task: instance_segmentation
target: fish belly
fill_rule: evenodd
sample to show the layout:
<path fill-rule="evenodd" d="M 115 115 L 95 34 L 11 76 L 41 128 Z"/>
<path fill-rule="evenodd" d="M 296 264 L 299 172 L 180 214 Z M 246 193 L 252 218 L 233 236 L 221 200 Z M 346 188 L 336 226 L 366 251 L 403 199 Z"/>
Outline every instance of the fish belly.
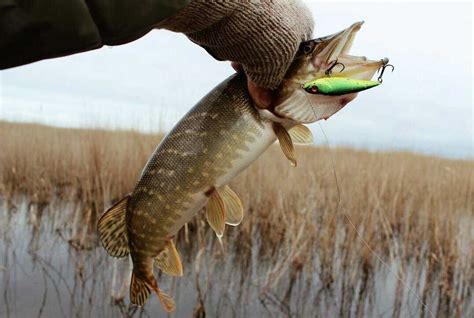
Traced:
<path fill-rule="evenodd" d="M 263 131 L 263 133 L 260 138 L 250 145 L 248 151 L 238 160 L 235 163 L 231 168 L 221 175 L 213 182 L 208 183 L 205 187 L 206 190 L 213 187 L 218 188 L 226 185 L 230 182 L 241 172 L 251 165 L 259 156 L 263 154 L 268 147 L 276 141 L 276 136 L 272 128 L 271 123 L 265 123 L 266 128 Z M 206 191 L 200 191 L 199 193 L 191 194 L 193 204 L 191 208 L 181 213 L 181 217 L 171 226 L 170 225 L 168 235 L 173 236 L 187 223 L 207 204 L 208 199 L 208 195 L 206 195 Z"/>

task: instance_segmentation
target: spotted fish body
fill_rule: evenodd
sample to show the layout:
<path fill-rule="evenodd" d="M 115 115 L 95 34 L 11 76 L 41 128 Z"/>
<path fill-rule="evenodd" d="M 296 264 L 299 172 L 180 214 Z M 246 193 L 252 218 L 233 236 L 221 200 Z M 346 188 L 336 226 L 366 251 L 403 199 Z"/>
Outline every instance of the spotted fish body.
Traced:
<path fill-rule="evenodd" d="M 131 302 L 142 306 L 153 289 L 158 295 L 166 311 L 173 311 L 174 305 L 171 298 L 160 290 L 153 275 L 153 264 L 168 274 L 178 276 L 182 275 L 182 266 L 177 252 L 172 241 L 177 232 L 210 201 L 217 202 L 217 212 L 225 213 L 226 203 L 229 216 L 223 215 L 220 224 L 237 225 L 243 216 L 232 216 L 231 211 L 243 213 L 238 197 L 226 186 L 236 175 L 247 167 L 256 159 L 277 139 L 272 121 L 262 116 L 254 105 L 248 93 L 244 74 L 235 74 L 220 84 L 191 109 L 160 143 L 143 170 L 141 176 L 132 193 L 108 210 L 100 219 L 98 226 L 101 242 L 112 257 L 124 257 L 130 254 L 134 265 L 130 292 Z M 213 226 L 215 218 L 219 219 L 218 215 L 208 216 L 209 223 Z M 219 237 L 223 235 L 223 227 L 220 231 L 214 227 Z M 223 202 L 222 198 L 227 198 L 227 202 Z"/>
<path fill-rule="evenodd" d="M 259 156 L 276 140 L 271 121 L 261 117 L 254 106 L 246 89 L 246 80 L 242 74 L 237 74 L 222 83 L 200 101 L 194 108 L 189 111 L 160 144 L 143 170 L 141 177 L 129 199 L 127 215 L 127 226 L 132 258 L 144 257 L 152 259 L 163 249 L 163 241 L 172 238 L 207 202 L 209 196 L 212 191 L 225 185 Z M 144 271 L 148 269 L 141 270 L 137 266 L 136 271 Z"/>
<path fill-rule="evenodd" d="M 130 255 L 133 263 L 133 269 L 130 287 L 130 301 L 142 307 L 152 291 L 156 293 L 166 311 L 173 311 L 175 307 L 174 300 L 159 288 L 153 273 L 154 265 L 168 275 L 181 276 L 183 272 L 181 261 L 172 239 L 182 227 L 205 206 L 208 223 L 220 239 L 223 235 L 226 224 L 236 226 L 243 220 L 243 209 L 239 198 L 227 185 L 234 177 L 258 158 L 278 138 L 282 151 L 292 165 L 297 166 L 293 143 L 307 144 L 312 142 L 311 131 L 300 123 L 309 123 L 328 118 L 356 97 L 355 93 L 331 96 L 307 93 L 302 87 L 306 83 L 326 76 L 325 71 L 335 59 L 345 64 L 345 70 L 338 76 L 361 80 L 370 80 L 378 68 L 389 60 L 371 61 L 364 57 L 346 56 L 354 35 L 363 23 L 359 22 L 336 34 L 302 43 L 288 72 L 276 93 L 274 107 L 264 110 L 255 107 L 249 95 L 244 74 L 235 74 L 217 86 L 183 117 L 158 146 L 143 170 L 141 176 L 132 193 L 115 204 L 102 215 L 98 223 L 99 238 L 106 251 L 113 257 L 121 258 Z"/>

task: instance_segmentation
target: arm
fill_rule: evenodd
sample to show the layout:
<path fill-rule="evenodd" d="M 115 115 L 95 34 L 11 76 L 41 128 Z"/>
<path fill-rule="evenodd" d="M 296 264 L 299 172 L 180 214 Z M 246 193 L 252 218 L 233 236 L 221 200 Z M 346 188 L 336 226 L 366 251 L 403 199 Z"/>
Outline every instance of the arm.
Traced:
<path fill-rule="evenodd" d="M 227 60 L 240 63 L 250 80 L 258 86 L 269 89 L 275 89 L 283 78 L 301 42 L 310 38 L 313 27 L 313 22 L 310 12 L 300 1 L 284 0 L 262 1 L 216 1 L 194 0 L 177 14 L 161 22 L 158 27 L 186 34 L 190 40 L 205 48 L 212 56 L 219 60 Z"/>
<path fill-rule="evenodd" d="M 123 44 L 137 39 L 152 30 L 157 23 L 174 14 L 188 4 L 189 0 L 111 0 L 107 1 L 99 0 L 34 0 L 30 1 L 12 0 L 0 0 L 0 70 L 29 63 L 44 59 L 67 55 L 90 50 L 106 45 L 114 45 Z"/>
<path fill-rule="evenodd" d="M 36 0 L 31 1 L 9 0 L 0 0 L 0 70 L 29 63 L 43 59 L 56 57 L 94 49 L 102 46 L 123 44 L 139 38 L 156 26 L 185 34 L 194 42 L 205 48 L 211 55 L 220 60 L 231 60 L 235 68 L 243 68 L 247 75 L 249 92 L 259 107 L 268 107 L 271 102 L 271 89 L 276 88 L 286 72 L 301 41 L 308 39 L 312 32 L 313 22 L 307 8 L 298 1 L 284 0 L 262 1 L 150 0 L 117 0 L 113 1 L 93 0 Z"/>

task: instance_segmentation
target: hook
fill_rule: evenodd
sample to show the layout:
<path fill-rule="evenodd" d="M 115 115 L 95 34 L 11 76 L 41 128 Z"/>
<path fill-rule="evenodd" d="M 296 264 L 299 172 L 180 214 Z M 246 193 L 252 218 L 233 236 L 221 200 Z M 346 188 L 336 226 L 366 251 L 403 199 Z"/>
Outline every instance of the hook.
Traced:
<path fill-rule="evenodd" d="M 386 63 L 384 63 L 381 68 L 381 72 L 377 80 L 378 80 L 379 83 L 382 83 L 383 81 L 383 77 L 382 79 L 385 70 L 387 67 L 391 67 L 392 69 L 392 73 L 394 70 L 394 66 L 390 64 Z"/>
<path fill-rule="evenodd" d="M 328 76 L 330 76 L 332 72 L 332 70 L 336 65 L 340 65 L 342 66 L 342 70 L 341 68 L 340 72 L 344 71 L 345 67 L 346 66 L 342 63 L 338 62 L 337 58 L 332 65 L 325 71 L 325 74 Z"/>

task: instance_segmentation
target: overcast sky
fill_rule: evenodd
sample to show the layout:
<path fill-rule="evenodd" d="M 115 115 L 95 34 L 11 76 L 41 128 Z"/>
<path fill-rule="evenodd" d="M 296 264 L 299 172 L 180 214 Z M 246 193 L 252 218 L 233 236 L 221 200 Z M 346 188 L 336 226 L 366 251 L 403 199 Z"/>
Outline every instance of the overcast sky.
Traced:
<path fill-rule="evenodd" d="M 318 37 L 336 32 L 359 20 L 366 22 L 356 38 L 351 54 L 366 56 L 373 59 L 388 57 L 396 69 L 394 73 L 386 73 L 383 85 L 360 94 L 358 98 L 322 125 L 331 145 L 349 145 L 360 148 L 379 149 L 402 149 L 459 158 L 473 157 L 472 54 L 472 3 L 448 3 L 444 4 L 374 3 L 320 3 L 308 2 L 309 6 L 315 17 L 316 25 L 314 36 Z M 228 63 L 215 61 L 203 50 L 181 35 L 161 30 L 152 32 L 138 41 L 122 46 L 97 50 L 62 58 L 44 61 L 0 72 L 0 119 L 15 121 L 37 122 L 60 126 L 122 128 L 131 128 L 146 131 L 167 130 L 205 94 L 232 72 Z M 318 124 L 313 124 L 311 128 L 322 143 Z"/>

